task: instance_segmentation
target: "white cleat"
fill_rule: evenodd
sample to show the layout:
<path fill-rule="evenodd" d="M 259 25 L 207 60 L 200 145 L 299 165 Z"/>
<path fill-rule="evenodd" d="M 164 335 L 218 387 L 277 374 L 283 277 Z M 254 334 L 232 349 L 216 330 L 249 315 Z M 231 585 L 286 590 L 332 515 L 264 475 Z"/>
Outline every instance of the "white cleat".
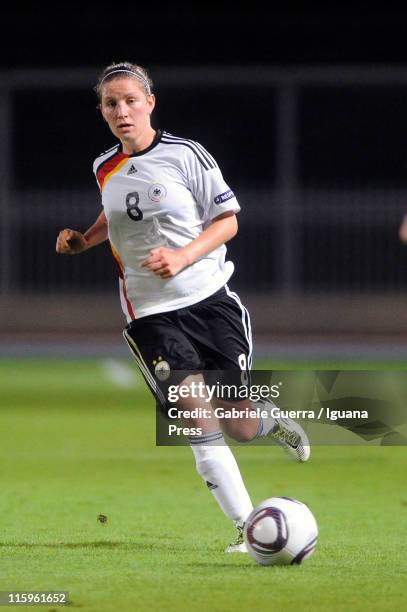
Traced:
<path fill-rule="evenodd" d="M 243 532 L 243 526 L 236 526 L 237 528 L 237 537 L 235 542 L 227 546 L 225 550 L 226 553 L 248 553 L 246 545 L 244 541 Z"/>
<path fill-rule="evenodd" d="M 226 547 L 225 550 L 226 553 L 248 553 L 247 548 L 245 543 L 244 542 L 240 544 L 231 544 Z"/>
<path fill-rule="evenodd" d="M 308 438 L 305 432 L 300 425 L 291 419 L 282 417 L 279 417 L 275 419 L 276 421 L 276 427 L 267 436 L 276 441 L 289 455 L 291 457 L 297 461 L 304 462 L 308 460 L 310 456 L 310 446 Z"/>

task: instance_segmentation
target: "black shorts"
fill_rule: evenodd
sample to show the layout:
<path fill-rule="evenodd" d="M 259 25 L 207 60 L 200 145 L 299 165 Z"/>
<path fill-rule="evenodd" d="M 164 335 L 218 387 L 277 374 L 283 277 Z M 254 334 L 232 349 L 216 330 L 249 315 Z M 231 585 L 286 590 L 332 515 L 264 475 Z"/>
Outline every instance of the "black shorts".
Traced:
<path fill-rule="evenodd" d="M 168 374 L 178 372 L 202 372 L 210 370 L 233 372 L 250 371 L 252 358 L 252 345 L 250 319 L 249 314 L 237 295 L 228 289 L 223 288 L 211 296 L 191 306 L 173 311 L 151 315 L 132 321 L 124 330 L 123 334 L 144 377 L 157 399 L 164 405 L 165 385 L 161 383 L 168 380 Z M 171 376 L 171 384 L 179 384 L 180 380 Z"/>

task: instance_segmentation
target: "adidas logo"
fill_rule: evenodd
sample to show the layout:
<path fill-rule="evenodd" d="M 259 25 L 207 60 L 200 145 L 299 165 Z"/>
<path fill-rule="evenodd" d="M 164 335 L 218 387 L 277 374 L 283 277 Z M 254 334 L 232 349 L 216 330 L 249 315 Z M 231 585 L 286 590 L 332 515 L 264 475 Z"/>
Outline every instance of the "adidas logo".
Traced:
<path fill-rule="evenodd" d="M 206 481 L 206 484 L 209 490 L 213 490 L 218 488 L 218 485 L 215 484 L 210 482 L 211 481 Z"/>
<path fill-rule="evenodd" d="M 130 168 L 127 173 L 127 175 L 131 175 L 137 173 L 137 169 L 135 168 L 133 164 L 132 164 Z"/>

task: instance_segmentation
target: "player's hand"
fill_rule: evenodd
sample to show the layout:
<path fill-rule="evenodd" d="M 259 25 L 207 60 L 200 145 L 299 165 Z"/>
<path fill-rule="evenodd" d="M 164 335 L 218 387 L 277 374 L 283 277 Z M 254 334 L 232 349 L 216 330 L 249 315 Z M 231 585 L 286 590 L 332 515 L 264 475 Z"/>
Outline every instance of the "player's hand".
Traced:
<path fill-rule="evenodd" d="M 184 253 L 182 248 L 176 249 L 172 249 L 165 247 L 158 247 L 150 251 L 150 255 L 141 263 L 141 266 L 149 270 L 159 277 L 164 279 L 173 277 L 185 268 L 189 263 L 187 257 Z"/>
<path fill-rule="evenodd" d="M 407 215 L 405 215 L 399 229 L 399 237 L 402 242 L 407 243 Z"/>
<path fill-rule="evenodd" d="M 61 254 L 74 255 L 80 253 L 88 248 L 88 244 L 83 234 L 75 230 L 69 229 L 63 229 L 59 234 L 57 238 L 56 245 L 56 252 Z"/>

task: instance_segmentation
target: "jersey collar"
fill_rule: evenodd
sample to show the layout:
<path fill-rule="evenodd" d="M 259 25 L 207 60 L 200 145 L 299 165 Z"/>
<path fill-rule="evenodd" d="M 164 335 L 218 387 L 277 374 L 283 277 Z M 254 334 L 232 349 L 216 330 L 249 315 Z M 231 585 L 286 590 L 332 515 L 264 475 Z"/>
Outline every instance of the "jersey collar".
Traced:
<path fill-rule="evenodd" d="M 130 158 L 135 157 L 137 157 L 145 154 L 157 146 L 161 140 L 162 134 L 162 130 L 158 129 L 157 128 L 155 136 L 151 144 L 145 149 L 141 150 L 141 151 L 130 154 L 123 154 Z M 120 142 L 118 153 L 119 152 L 123 153 L 123 146 Z"/>

